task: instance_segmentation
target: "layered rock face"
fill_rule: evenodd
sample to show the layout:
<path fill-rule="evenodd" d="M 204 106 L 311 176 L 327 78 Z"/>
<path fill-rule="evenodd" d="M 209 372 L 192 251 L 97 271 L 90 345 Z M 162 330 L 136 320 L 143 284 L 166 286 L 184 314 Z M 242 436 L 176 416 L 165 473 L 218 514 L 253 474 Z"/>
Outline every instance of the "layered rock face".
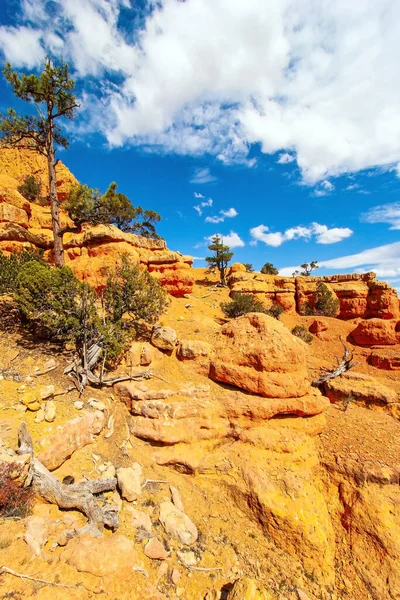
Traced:
<path fill-rule="evenodd" d="M 277 275 L 265 275 L 258 273 L 247 273 L 242 265 L 236 264 L 231 268 L 228 279 L 228 284 L 231 290 L 231 296 L 235 293 L 252 293 L 269 307 L 273 302 L 281 305 L 285 310 L 301 312 L 307 302 L 312 305 L 312 298 L 319 282 L 323 282 L 340 300 L 340 310 L 337 316 L 342 319 L 365 318 L 396 319 L 400 318 L 399 299 L 395 290 L 388 283 L 377 281 L 373 272 L 361 275 L 355 274 L 349 274 L 320 277 L 302 277 L 290 278 Z"/>
<path fill-rule="evenodd" d="M 84 226 L 80 232 L 64 234 L 65 261 L 74 271 L 78 277 L 97 288 L 101 288 L 105 282 L 104 271 L 115 264 L 123 254 L 127 254 L 134 263 L 148 269 L 170 294 L 177 296 L 192 292 L 194 278 L 191 272 L 192 258 L 167 249 L 165 241 L 149 239 L 132 234 L 124 233 L 114 226 L 99 225 L 94 227 Z M 43 181 L 43 195 L 47 194 L 47 166 L 44 157 L 26 150 L 1 148 L 0 153 L 0 252 L 10 252 L 24 248 L 42 248 L 45 252 L 45 258 L 51 262 L 53 241 L 50 207 L 28 202 L 17 190 L 27 175 L 33 175 Z M 71 186 L 78 183 L 76 179 L 60 161 L 57 165 L 58 186 L 57 191 L 60 202 L 67 198 Z M 74 225 L 61 210 L 61 227 L 71 227 Z"/>

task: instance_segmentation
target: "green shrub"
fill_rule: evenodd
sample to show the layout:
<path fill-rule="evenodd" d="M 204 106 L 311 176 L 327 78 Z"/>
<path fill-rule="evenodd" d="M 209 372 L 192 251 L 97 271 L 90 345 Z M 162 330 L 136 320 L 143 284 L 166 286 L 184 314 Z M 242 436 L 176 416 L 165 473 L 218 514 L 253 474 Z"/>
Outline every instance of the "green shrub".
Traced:
<path fill-rule="evenodd" d="M 267 310 L 267 314 L 278 320 L 280 320 L 280 317 L 283 312 L 284 312 L 284 308 L 280 305 L 276 303 L 275 303 Z"/>
<path fill-rule="evenodd" d="M 279 274 L 279 272 L 277 268 L 271 263 L 270 264 L 269 262 L 264 264 L 260 271 L 262 274 L 277 275 Z"/>
<path fill-rule="evenodd" d="M 108 272 L 106 287 L 103 293 L 103 299 L 106 315 L 113 324 L 123 320 L 127 327 L 134 327 L 140 321 L 155 323 L 168 304 L 166 294 L 160 283 L 147 271 L 129 263 L 128 257 L 124 256 L 121 263 Z"/>
<path fill-rule="evenodd" d="M 320 281 L 317 286 L 316 291 L 314 294 L 314 314 L 318 315 L 327 316 L 334 316 L 336 315 L 340 305 L 340 302 L 336 295 L 331 291 L 329 289 L 327 285 Z"/>
<path fill-rule="evenodd" d="M 261 312 L 279 320 L 281 315 L 284 310 L 283 307 L 277 304 L 273 304 L 270 308 L 266 308 L 262 302 L 250 294 L 246 294 L 236 293 L 230 302 L 220 304 L 221 308 L 225 315 L 231 318 L 235 318 L 251 312 Z"/>
<path fill-rule="evenodd" d="M 254 269 L 252 264 L 250 263 L 244 263 L 244 266 L 246 270 L 246 272 L 250 272 L 250 273 L 254 272 Z"/>
<path fill-rule="evenodd" d="M 257 300 L 253 295 L 247 294 L 236 293 L 230 302 L 221 303 L 221 308 L 225 315 L 231 318 L 236 318 L 245 314 L 252 312 L 257 312 L 266 313 L 267 310 L 261 301 Z"/>
<path fill-rule="evenodd" d="M 41 195 L 42 183 L 40 179 L 36 178 L 32 175 L 25 177 L 24 182 L 17 188 L 21 195 L 25 198 L 30 202 L 34 202 L 41 199 Z"/>
<path fill-rule="evenodd" d="M 306 327 L 305 327 L 301 325 L 297 325 L 292 329 L 291 333 L 296 336 L 298 337 L 305 342 L 309 344 L 313 341 L 313 336 L 307 331 Z"/>
<path fill-rule="evenodd" d="M 19 273 L 22 267 L 29 262 L 35 262 L 46 266 L 46 264 L 42 257 L 43 255 L 43 251 L 23 250 L 14 252 L 9 255 L 0 252 L 0 294 L 9 294 L 15 291 Z"/>

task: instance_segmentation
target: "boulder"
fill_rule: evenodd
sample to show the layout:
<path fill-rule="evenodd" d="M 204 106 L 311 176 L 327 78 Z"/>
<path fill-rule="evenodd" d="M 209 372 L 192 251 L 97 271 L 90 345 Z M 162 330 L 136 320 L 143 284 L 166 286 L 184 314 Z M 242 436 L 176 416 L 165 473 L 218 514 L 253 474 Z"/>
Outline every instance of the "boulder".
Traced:
<path fill-rule="evenodd" d="M 80 572 L 87 572 L 99 577 L 107 576 L 111 574 L 118 574 L 122 575 L 132 572 L 132 567 L 139 565 L 137 552 L 133 542 L 124 536 L 115 533 L 107 537 L 101 538 L 95 538 L 87 534 L 77 536 L 70 540 L 62 555 L 65 561 L 73 566 Z"/>
<path fill-rule="evenodd" d="M 99 410 L 94 412 L 85 412 L 80 416 L 73 419 L 67 422 L 63 425 L 53 434 L 41 441 L 42 449 L 37 458 L 45 467 L 51 471 L 61 466 L 78 449 L 94 441 L 94 435 L 98 434 L 103 428 L 105 420 L 104 413 Z"/>
<path fill-rule="evenodd" d="M 194 360 L 200 358 L 205 358 L 209 356 L 212 350 L 212 346 L 205 342 L 197 340 L 181 340 L 178 347 L 177 352 L 177 358 L 182 361 L 187 360 Z"/>
<path fill-rule="evenodd" d="M 356 328 L 351 334 L 355 343 L 359 345 L 367 346 L 380 345 L 394 345 L 400 342 L 400 331 L 399 322 L 395 320 L 384 320 L 376 318 L 361 321 Z"/>
<path fill-rule="evenodd" d="M 321 320 L 319 319 L 315 319 L 309 328 L 309 332 L 313 334 L 318 334 L 323 332 L 327 330 L 328 328 L 326 324 Z"/>
<path fill-rule="evenodd" d="M 157 348 L 161 350 L 171 351 L 175 348 L 177 341 L 177 335 L 174 329 L 170 327 L 156 326 L 153 331 L 151 339 L 151 343 Z"/>
<path fill-rule="evenodd" d="M 167 534 L 171 536 L 174 539 L 186 545 L 190 545 L 197 541 L 198 536 L 198 532 L 196 527 L 189 517 L 185 513 L 181 511 L 170 501 L 167 501 L 160 504 L 160 514 L 159 519 Z"/>
<path fill-rule="evenodd" d="M 389 370 L 400 370 L 400 350 L 382 349 L 374 349 L 369 358 L 369 363 L 373 366 L 380 369 Z"/>
<path fill-rule="evenodd" d="M 325 385 L 326 393 L 331 402 L 341 402 L 346 401 L 349 397 L 369 405 L 386 405 L 398 402 L 398 395 L 395 390 L 385 385 L 379 380 L 366 374 L 349 372 L 341 376 L 330 380 Z"/>
<path fill-rule="evenodd" d="M 142 491 L 141 483 L 142 477 L 142 468 L 140 464 L 136 462 L 131 467 L 121 468 L 118 469 L 116 474 L 119 488 L 122 496 L 126 501 L 132 502 L 138 498 Z"/>
<path fill-rule="evenodd" d="M 304 396 L 310 388 L 306 363 L 306 345 L 292 334 L 283 324 L 273 318 L 261 313 L 249 313 L 225 325 L 221 331 L 210 366 L 210 378 L 220 382 L 227 383 L 262 396 L 272 398 L 294 398 Z"/>
<path fill-rule="evenodd" d="M 142 511 L 136 509 L 132 507 L 129 507 L 132 518 L 131 522 L 133 526 L 137 529 L 141 529 L 150 537 L 152 530 L 152 523 L 149 515 Z"/>

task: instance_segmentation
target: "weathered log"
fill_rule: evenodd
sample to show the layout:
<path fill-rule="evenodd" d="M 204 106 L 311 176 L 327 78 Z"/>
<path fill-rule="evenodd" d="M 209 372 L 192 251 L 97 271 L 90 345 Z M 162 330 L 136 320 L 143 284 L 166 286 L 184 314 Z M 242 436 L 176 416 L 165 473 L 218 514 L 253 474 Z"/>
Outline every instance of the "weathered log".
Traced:
<path fill-rule="evenodd" d="M 57 504 L 62 509 L 76 509 L 83 513 L 88 519 L 88 524 L 80 531 L 75 533 L 90 532 L 96 535 L 100 535 L 104 526 L 108 527 L 114 530 L 118 528 L 119 520 L 118 513 L 99 505 L 96 500 L 95 495 L 103 492 L 116 490 L 117 478 L 90 481 L 69 485 L 64 484 L 57 480 L 41 462 L 34 457 L 32 439 L 27 429 L 26 423 L 22 422 L 19 429 L 19 454 L 32 454 L 30 470 L 34 487 L 39 496 L 51 503 Z M 71 534 L 66 536 L 71 538 Z"/>
<path fill-rule="evenodd" d="M 356 366 L 359 362 L 353 362 L 353 351 L 348 349 L 341 336 L 340 340 L 344 348 L 344 353 L 341 361 L 337 356 L 336 359 L 338 364 L 337 368 L 312 382 L 312 386 L 317 388 L 323 387 L 325 383 L 329 380 L 337 377 L 348 371 Z"/>

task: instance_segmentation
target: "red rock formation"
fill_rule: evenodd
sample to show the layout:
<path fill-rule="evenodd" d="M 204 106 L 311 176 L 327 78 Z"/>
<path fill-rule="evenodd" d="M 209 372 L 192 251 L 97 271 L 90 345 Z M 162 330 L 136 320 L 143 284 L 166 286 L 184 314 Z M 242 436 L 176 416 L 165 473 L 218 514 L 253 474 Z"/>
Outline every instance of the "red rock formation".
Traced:
<path fill-rule="evenodd" d="M 396 320 L 387 320 L 375 319 L 366 320 L 360 322 L 352 333 L 353 340 L 356 344 L 365 346 L 380 345 L 394 345 L 400 342 L 400 323 Z"/>
<path fill-rule="evenodd" d="M 238 292 L 252 294 L 269 306 L 274 302 L 283 306 L 285 310 L 302 312 L 306 303 L 313 304 L 313 295 L 319 282 L 325 283 L 332 292 L 339 298 L 340 306 L 338 317 L 342 319 L 365 318 L 400 319 L 399 299 L 395 290 L 387 283 L 377 281 L 374 273 L 337 275 L 321 277 L 302 277 L 292 278 L 256 273 L 247 273 L 235 265 L 228 274 L 228 284 L 231 290 L 231 296 Z"/>
<path fill-rule="evenodd" d="M 124 233 L 114 226 L 99 225 L 94 227 L 84 226 L 80 232 L 64 234 L 65 261 L 74 271 L 79 278 L 86 281 L 96 288 L 101 288 L 105 282 L 104 270 L 113 266 L 123 254 L 127 254 L 134 263 L 148 269 L 170 294 L 180 296 L 191 292 L 194 280 L 191 269 L 193 259 L 167 249 L 165 241 L 144 238 L 133 234 Z M 46 170 L 42 158 L 29 151 L 2 149 L 0 153 L 0 251 L 11 252 L 25 248 L 40 248 L 45 250 L 45 258 L 52 262 L 52 253 L 53 239 L 50 207 L 28 202 L 16 189 L 22 183 L 26 175 L 35 175 L 41 179 L 46 191 Z M 56 168 L 59 178 L 58 195 L 60 200 L 66 199 L 71 185 L 78 183 L 75 178 L 61 162 Z M 68 217 L 61 212 L 61 227 L 74 226 Z"/>

